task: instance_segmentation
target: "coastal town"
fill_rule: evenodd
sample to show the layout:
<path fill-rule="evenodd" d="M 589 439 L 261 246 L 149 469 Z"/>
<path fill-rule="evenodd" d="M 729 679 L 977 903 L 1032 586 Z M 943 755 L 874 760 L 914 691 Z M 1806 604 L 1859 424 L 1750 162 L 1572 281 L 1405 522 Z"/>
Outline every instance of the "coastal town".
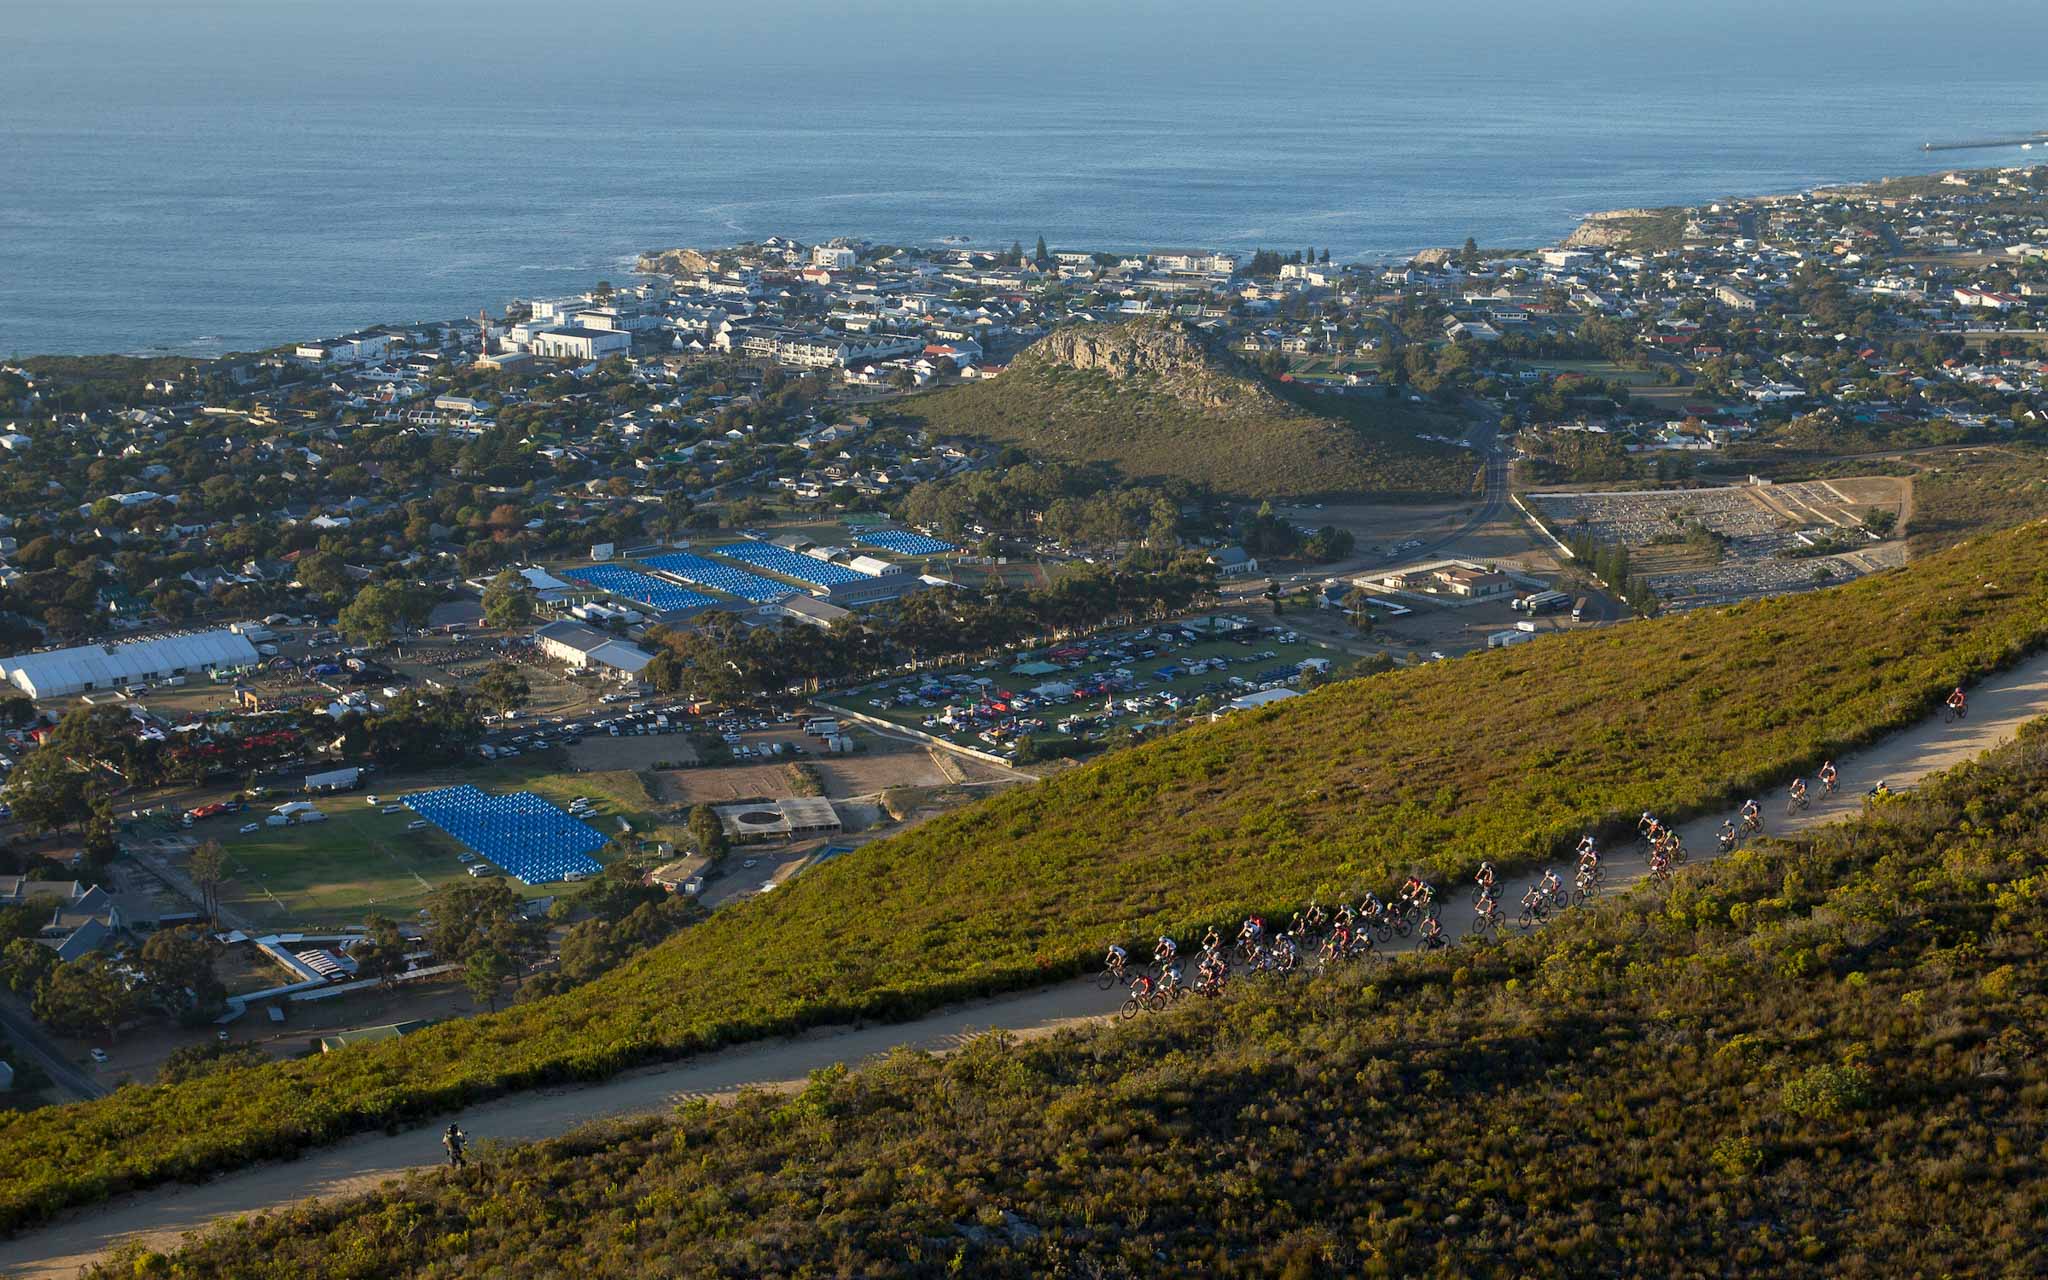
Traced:
<path fill-rule="evenodd" d="M 315 1053 L 585 982 L 679 930 L 873 840 L 1101 752 L 1298 697 L 1328 680 L 1538 641 L 1548 633 L 1830 585 L 1898 568 L 1915 552 L 1916 495 L 2041 436 L 2048 329 L 2048 170 L 2023 166 L 1594 217 L 1557 247 L 1447 246 L 1398 262 L 1343 262 L 1319 246 L 1249 251 L 767 240 L 721 248 L 649 250 L 633 279 L 433 322 L 381 326 L 210 360 L 55 358 L 0 365 L 0 775 L 5 777 L 0 1089 L 51 1103 L 189 1069 L 196 1056 Z M 1192 420 L 1253 405 L 1261 423 L 1369 434 L 1389 467 L 1385 487 L 1120 466 L 1111 440 L 1017 427 L 1016 398 L 1047 423 L 1088 397 L 1168 400 Z"/>

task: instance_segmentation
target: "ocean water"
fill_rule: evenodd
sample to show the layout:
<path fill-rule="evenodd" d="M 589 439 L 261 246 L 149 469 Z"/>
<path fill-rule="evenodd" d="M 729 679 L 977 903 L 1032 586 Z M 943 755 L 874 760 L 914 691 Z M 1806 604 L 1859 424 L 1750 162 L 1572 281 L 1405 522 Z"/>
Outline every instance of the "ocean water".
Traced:
<path fill-rule="evenodd" d="M 2048 130 L 2048 84 L 2037 71 L 2048 6 L 2014 3 L 1701 0 L 1680 13 L 1604 0 L 1439 0 L 1431 4 L 1020 3 L 769 0 L 747 7 L 614 0 L 598 5 L 367 0 L 345 7 L 284 0 L 69 0 L 59 7 L 0 0 L 0 354 L 244 350 L 377 322 L 447 317 L 626 276 L 638 250 L 784 234 L 930 243 L 943 236 L 1081 247 L 1327 248 L 1340 260 L 1461 242 L 1516 246 L 1556 240 L 1586 212 L 2032 158 L 2016 149 L 1926 155 L 1922 141 Z"/>

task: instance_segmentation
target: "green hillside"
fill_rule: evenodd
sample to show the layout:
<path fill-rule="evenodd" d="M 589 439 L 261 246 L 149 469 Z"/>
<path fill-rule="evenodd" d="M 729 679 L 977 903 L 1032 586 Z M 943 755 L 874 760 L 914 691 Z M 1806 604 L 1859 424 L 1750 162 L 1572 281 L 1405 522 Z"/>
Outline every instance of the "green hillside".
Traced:
<path fill-rule="evenodd" d="M 769 1276 L 1762 1276 L 2040 1275 L 2048 1271 L 2048 1182 L 2043 939 L 2048 937 L 2048 738 L 2038 734 L 1843 827 L 1685 871 L 1671 894 L 1613 899 L 1499 950 L 1453 952 L 1289 983 L 1242 984 L 1232 995 L 1130 1024 L 1021 1046 L 989 1036 L 947 1061 L 906 1054 L 857 1073 L 821 1072 L 793 1099 L 765 1095 L 505 1152 L 459 1178 L 427 1174 L 353 1202 L 296 1209 L 211 1230 L 166 1258 L 138 1253 L 105 1266 L 102 1277 L 580 1275 Z"/>
<path fill-rule="evenodd" d="M 1031 986 L 1081 969 L 1108 941 L 1282 910 L 1315 893 L 1386 891 L 1411 868 L 1459 878 L 1484 857 L 1508 863 L 1547 856 L 1593 822 L 1630 822 L 1637 811 L 1702 812 L 1929 712 L 1954 682 L 2010 663 L 2048 635 L 2048 526 L 2033 524 L 1838 589 L 1567 636 L 1332 686 L 1273 708 L 1230 717 L 997 796 L 813 869 L 775 893 L 726 910 L 583 989 L 389 1042 L 183 1085 L 131 1088 L 94 1103 L 39 1110 L 0 1127 L 0 1222 L 11 1226 L 137 1183 L 194 1175 L 466 1104 L 494 1091 L 605 1076 L 635 1063 L 853 1017 L 902 1017 L 969 994 Z"/>
<path fill-rule="evenodd" d="M 899 411 L 935 434 L 1016 446 L 1047 460 L 1111 464 L 1130 479 L 1172 478 L 1200 483 L 1224 494 L 1263 498 L 1363 492 L 1463 494 L 1475 487 L 1476 461 L 1469 451 L 1416 439 L 1416 433 L 1449 431 L 1443 419 L 1386 401 L 1318 398 L 1315 410 L 1288 400 L 1229 356 L 1174 323 L 1143 319 L 1112 326 L 1080 326 L 1059 330 L 1025 350 L 999 378 L 913 397 Z"/>

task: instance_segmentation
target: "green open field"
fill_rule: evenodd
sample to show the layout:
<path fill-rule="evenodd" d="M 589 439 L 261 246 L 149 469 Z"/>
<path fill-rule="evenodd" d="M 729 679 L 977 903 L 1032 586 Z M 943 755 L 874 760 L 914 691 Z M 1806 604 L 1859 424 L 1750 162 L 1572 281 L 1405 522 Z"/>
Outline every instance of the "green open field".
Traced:
<path fill-rule="evenodd" d="M 1663 409 L 1670 409 L 1699 398 L 1698 388 L 1659 385 L 1653 371 L 1631 368 L 1606 360 L 1538 360 L 1525 362 L 1526 367 L 1551 375 L 1574 374 L 1627 384 L 1631 389 L 1631 394 Z"/>
<path fill-rule="evenodd" d="M 1011 668 L 1043 657 L 1043 651 L 1033 651 L 1001 666 L 983 669 L 963 667 L 888 679 L 836 693 L 831 701 L 844 708 L 980 749 L 990 749 L 975 728 L 949 732 L 941 726 L 927 728 L 923 721 L 940 715 L 948 705 L 970 705 L 979 699 L 963 689 L 952 699 L 934 699 L 931 706 L 899 704 L 895 697 L 949 676 L 970 675 L 993 680 L 982 696 L 1023 694 L 1046 682 L 1076 683 L 1123 666 L 1137 679 L 1115 695 L 1119 711 L 1099 724 L 1100 730 L 1161 720 L 1176 710 L 1163 699 L 1173 697 L 1188 705 L 1208 693 L 1220 703 L 1253 690 L 1227 685 L 1232 675 L 1259 683 L 1259 677 L 1316 656 L 1336 661 L 1341 655 L 1316 642 L 1260 636 L 1247 645 L 1224 638 L 1158 650 L 1152 658 L 1091 657 L 1073 669 L 1033 675 L 1016 674 Z M 1021 714 L 1043 719 L 1047 727 L 1033 736 L 1052 741 L 1063 737 L 1054 726 L 1069 714 L 1101 718 L 1105 697 L 1098 695 L 1033 706 Z M 1160 668 L 1218 657 L 1229 660 L 1226 668 L 1162 679 L 1156 674 Z M 1124 710 L 1125 699 L 1155 700 L 1149 709 Z M 1133 634 L 1117 632 L 1072 644 L 1096 643 Z"/>
<path fill-rule="evenodd" d="M 328 821 L 240 833 L 238 820 L 262 822 L 262 809 L 211 819 L 193 831 L 219 840 L 228 853 L 231 881 L 222 887 L 223 904 L 269 924 L 356 924 L 372 911 L 399 917 L 419 910 L 432 887 L 462 873 L 459 844 L 434 827 L 412 832 L 404 830 L 414 814 L 382 815 L 359 792 L 316 801 Z"/>
<path fill-rule="evenodd" d="M 525 767 L 515 764 L 450 771 L 430 777 L 380 779 L 375 790 L 321 798 L 314 803 L 329 820 L 240 834 L 241 824 L 261 821 L 266 809 L 209 820 L 193 829 L 195 835 L 218 839 L 229 854 L 231 882 L 223 886 L 223 903 L 261 922 L 279 925 L 339 925 L 360 923 L 372 911 L 398 917 L 418 911 L 433 888 L 467 874 L 457 855 L 467 850 L 436 827 L 406 831 L 414 813 L 382 814 L 378 808 L 409 792 L 465 782 L 495 794 L 528 789 L 564 807 L 577 796 L 588 796 L 598 807 L 592 825 L 610 837 L 621 834 L 616 819 L 625 818 L 638 836 L 673 841 L 684 835 L 680 826 L 665 822 L 666 814 L 642 775 L 626 770 L 568 773 L 543 764 Z M 544 897 L 560 891 L 560 885 L 527 886 L 507 877 L 507 883 L 520 897 Z M 612 846 L 593 855 L 601 862 L 611 861 Z M 382 804 L 367 803 L 373 793 Z"/>

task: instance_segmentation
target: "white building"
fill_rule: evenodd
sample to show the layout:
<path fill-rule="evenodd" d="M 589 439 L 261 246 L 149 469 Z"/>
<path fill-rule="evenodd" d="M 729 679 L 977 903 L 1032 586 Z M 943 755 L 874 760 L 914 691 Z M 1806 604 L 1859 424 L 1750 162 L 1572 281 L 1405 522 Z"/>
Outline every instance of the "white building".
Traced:
<path fill-rule="evenodd" d="M 559 621 L 540 628 L 535 634 L 536 644 L 543 654 L 576 670 L 597 669 L 621 679 L 637 677 L 654 656 L 638 646 L 615 638 L 594 628 L 576 622 Z"/>
<path fill-rule="evenodd" d="M 811 250 L 811 265 L 829 270 L 844 271 L 853 269 L 857 263 L 857 254 L 852 248 L 836 245 L 818 245 Z"/>
<path fill-rule="evenodd" d="M 252 666 L 259 661 L 259 653 L 244 635 L 224 629 L 146 639 L 116 644 L 97 644 L 0 658 L 0 675 L 32 698 L 49 698 L 99 690 L 120 689 L 169 677 Z"/>
<path fill-rule="evenodd" d="M 626 332 L 575 327 L 541 329 L 532 334 L 531 349 L 533 354 L 540 357 L 588 362 L 611 354 L 629 351 L 632 337 Z"/>
<path fill-rule="evenodd" d="M 1153 268 L 1164 271 L 1233 274 L 1238 266 L 1234 255 L 1203 250 L 1164 250 L 1151 253 L 1150 261 Z"/>
<path fill-rule="evenodd" d="M 357 333 L 333 340 L 300 345 L 294 350 L 297 358 L 322 363 L 363 363 L 383 359 L 388 352 L 391 339 L 389 335 L 374 333 Z"/>
<path fill-rule="evenodd" d="M 906 573 L 905 569 L 901 566 L 881 558 L 868 555 L 857 555 L 847 561 L 847 567 L 856 572 L 872 577 L 879 577 Z"/>

